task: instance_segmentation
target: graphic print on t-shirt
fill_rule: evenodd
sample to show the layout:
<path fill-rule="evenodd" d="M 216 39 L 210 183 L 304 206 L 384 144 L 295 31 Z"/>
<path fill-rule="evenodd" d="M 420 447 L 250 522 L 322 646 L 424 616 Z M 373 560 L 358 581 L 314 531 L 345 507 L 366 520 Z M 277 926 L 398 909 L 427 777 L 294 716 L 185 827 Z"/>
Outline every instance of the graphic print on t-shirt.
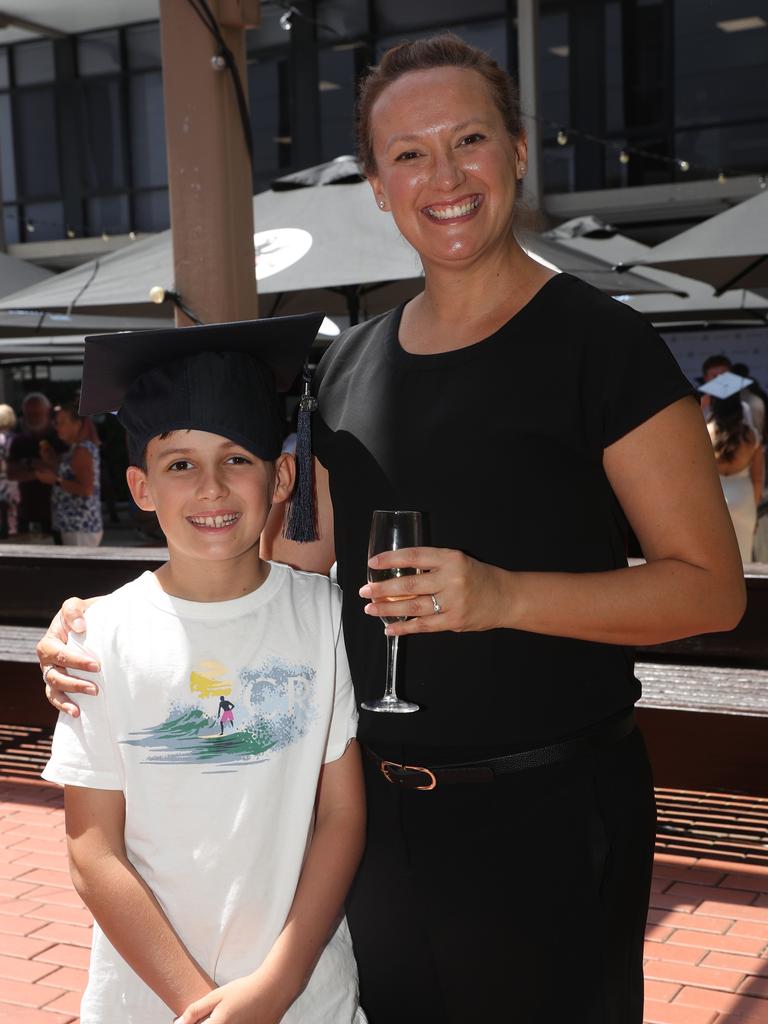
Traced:
<path fill-rule="evenodd" d="M 231 672 L 219 661 L 211 659 L 198 662 L 189 673 L 189 695 L 171 701 L 165 718 L 162 722 L 131 733 L 129 738 L 121 740 L 124 744 L 147 749 L 146 763 L 237 765 L 267 760 L 268 754 L 288 747 L 305 735 L 318 713 L 314 694 L 315 671 L 310 665 L 289 663 L 277 658 L 272 658 L 255 667 L 241 668 L 233 681 Z M 225 732 L 221 727 L 222 704 L 228 705 Z"/>

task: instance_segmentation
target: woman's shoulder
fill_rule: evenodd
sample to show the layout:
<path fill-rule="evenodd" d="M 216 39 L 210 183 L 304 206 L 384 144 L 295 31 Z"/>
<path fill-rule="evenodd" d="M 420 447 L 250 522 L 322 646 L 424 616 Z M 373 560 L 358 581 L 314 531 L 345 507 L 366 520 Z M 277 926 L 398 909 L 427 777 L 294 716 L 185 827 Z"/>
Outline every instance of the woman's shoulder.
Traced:
<path fill-rule="evenodd" d="M 394 325 L 399 319 L 403 306 L 399 306 L 356 325 L 351 326 L 341 333 L 331 344 L 323 356 L 315 372 L 315 382 L 319 385 L 330 371 L 338 371 L 364 358 L 373 346 L 379 348 L 381 343 L 390 336 Z"/>

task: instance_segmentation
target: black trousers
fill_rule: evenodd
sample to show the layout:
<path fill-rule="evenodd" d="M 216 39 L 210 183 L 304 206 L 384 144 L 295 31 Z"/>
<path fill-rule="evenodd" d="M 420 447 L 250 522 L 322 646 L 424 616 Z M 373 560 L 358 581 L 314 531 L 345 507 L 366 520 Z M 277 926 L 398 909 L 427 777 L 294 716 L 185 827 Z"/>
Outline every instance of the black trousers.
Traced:
<path fill-rule="evenodd" d="M 508 776 L 488 784 L 448 786 L 428 792 L 409 791 L 388 783 L 366 758 L 369 828 L 366 853 L 350 894 L 347 911 L 360 973 L 361 1003 L 372 1024 L 641 1024 L 643 1001 L 642 952 L 652 864 L 655 812 L 651 775 L 641 735 L 637 730 L 615 745 L 566 762 Z M 406 763 L 440 763 L 434 752 L 390 747 L 376 753 Z"/>

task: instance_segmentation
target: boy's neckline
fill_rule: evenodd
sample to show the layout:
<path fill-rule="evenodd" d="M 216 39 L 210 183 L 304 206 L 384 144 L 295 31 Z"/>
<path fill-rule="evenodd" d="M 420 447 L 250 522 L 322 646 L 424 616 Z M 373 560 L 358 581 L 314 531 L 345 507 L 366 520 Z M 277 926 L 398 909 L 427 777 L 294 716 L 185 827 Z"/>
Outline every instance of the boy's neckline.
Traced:
<path fill-rule="evenodd" d="M 209 577 L 200 588 L 195 584 L 184 581 L 183 574 L 173 573 L 173 563 L 172 559 L 151 574 L 159 590 L 169 598 L 191 604 L 220 604 L 245 598 L 261 589 L 270 577 L 272 566 L 270 562 L 259 558 L 256 573 L 240 590 L 230 585 L 217 586 Z"/>

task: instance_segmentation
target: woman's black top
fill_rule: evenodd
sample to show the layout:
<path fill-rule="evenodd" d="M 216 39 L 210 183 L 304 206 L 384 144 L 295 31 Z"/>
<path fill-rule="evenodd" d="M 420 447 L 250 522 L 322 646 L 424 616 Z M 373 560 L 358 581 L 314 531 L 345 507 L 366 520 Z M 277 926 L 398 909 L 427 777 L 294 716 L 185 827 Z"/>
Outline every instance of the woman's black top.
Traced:
<path fill-rule="evenodd" d="M 381 621 L 364 615 L 358 590 L 366 580 L 367 545 L 372 512 L 377 509 L 421 510 L 425 515 L 428 544 L 460 550 L 481 561 L 516 571 L 596 572 L 626 566 L 627 522 L 602 469 L 602 450 L 692 389 L 660 337 L 642 316 L 566 273 L 552 278 L 513 319 L 491 336 L 465 348 L 433 355 L 409 355 L 397 341 L 402 307 L 349 330 L 332 344 L 315 374 L 319 405 L 313 424 L 315 452 L 330 474 L 339 580 L 344 592 L 343 629 L 358 700 L 380 696 L 385 682 L 385 640 Z M 361 713 L 359 733 L 361 740 L 437 746 L 488 745 L 516 751 L 574 733 L 633 704 L 640 695 L 631 648 L 498 628 L 491 631 L 412 636 L 401 642 L 398 693 L 423 708 L 411 715 Z"/>

